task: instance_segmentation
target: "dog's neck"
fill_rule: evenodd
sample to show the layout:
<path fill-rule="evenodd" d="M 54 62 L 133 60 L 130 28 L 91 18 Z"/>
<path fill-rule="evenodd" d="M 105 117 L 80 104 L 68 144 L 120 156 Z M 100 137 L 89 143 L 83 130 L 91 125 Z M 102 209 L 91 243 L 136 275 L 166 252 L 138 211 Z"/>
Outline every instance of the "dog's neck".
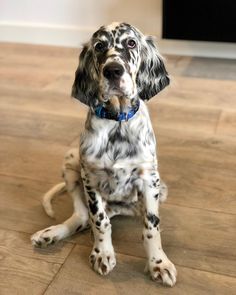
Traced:
<path fill-rule="evenodd" d="M 95 113 L 97 117 L 104 119 L 108 119 L 118 121 L 127 121 L 133 117 L 138 110 L 139 109 L 139 105 L 140 103 L 138 98 L 130 99 L 128 99 L 124 97 L 112 96 L 108 101 L 98 105 L 95 109 Z"/>

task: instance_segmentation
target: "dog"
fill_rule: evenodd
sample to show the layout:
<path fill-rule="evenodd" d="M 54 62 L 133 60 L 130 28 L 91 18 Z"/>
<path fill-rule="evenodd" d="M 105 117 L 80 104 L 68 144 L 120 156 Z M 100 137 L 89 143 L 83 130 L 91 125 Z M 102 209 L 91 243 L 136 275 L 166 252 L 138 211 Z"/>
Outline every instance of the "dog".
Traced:
<path fill-rule="evenodd" d="M 94 245 L 89 259 L 92 267 L 96 272 L 102 275 L 106 275 L 117 265 L 111 237 L 111 227 L 110 218 L 116 215 L 142 216 L 144 223 L 142 238 L 147 256 L 146 271 L 150 273 L 152 279 L 172 287 L 176 282 L 177 271 L 174 265 L 167 257 L 162 248 L 160 233 L 159 204 L 167 197 L 167 188 L 164 182 L 160 179 L 156 153 L 156 141 L 148 111 L 145 102 L 157 94 L 169 84 L 169 77 L 162 58 L 157 49 L 152 38 L 144 35 L 137 28 L 125 23 L 112 23 L 111 25 L 103 26 L 93 34 L 92 38 L 82 49 L 72 88 L 72 96 L 89 107 L 84 130 L 81 136 L 79 149 L 73 148 L 66 153 L 63 165 L 63 172 L 64 182 L 53 187 L 43 198 L 43 205 L 47 214 L 53 218 L 54 214 L 51 204 L 52 198 L 66 190 L 73 198 L 74 214 L 62 224 L 55 225 L 35 233 L 31 238 L 32 244 L 37 247 L 45 247 L 91 226 L 94 237 Z"/>

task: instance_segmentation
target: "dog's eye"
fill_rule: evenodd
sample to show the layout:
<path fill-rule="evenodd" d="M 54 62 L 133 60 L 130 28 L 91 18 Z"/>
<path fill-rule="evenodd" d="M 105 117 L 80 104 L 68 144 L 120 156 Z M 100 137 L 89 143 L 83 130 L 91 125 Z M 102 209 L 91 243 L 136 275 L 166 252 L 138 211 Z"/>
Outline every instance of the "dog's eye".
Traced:
<path fill-rule="evenodd" d="M 136 47 L 136 41 L 132 39 L 129 39 L 127 42 L 128 49 L 129 48 L 131 48 L 132 49 Z"/>
<path fill-rule="evenodd" d="M 98 52 L 100 52 L 104 50 L 106 46 L 105 45 L 105 44 L 101 42 L 97 42 L 95 45 L 95 50 Z"/>

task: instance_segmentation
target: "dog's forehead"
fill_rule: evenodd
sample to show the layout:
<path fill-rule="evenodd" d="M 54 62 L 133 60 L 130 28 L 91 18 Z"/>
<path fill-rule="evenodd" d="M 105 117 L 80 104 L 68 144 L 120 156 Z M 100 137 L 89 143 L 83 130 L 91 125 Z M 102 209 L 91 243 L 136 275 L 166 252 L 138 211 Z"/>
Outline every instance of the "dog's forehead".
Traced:
<path fill-rule="evenodd" d="M 93 39 L 97 39 L 105 41 L 118 40 L 119 40 L 130 37 L 135 37 L 136 35 L 135 29 L 130 25 L 126 23 L 118 23 L 116 22 L 106 26 L 103 26 L 97 31 L 93 34 Z"/>

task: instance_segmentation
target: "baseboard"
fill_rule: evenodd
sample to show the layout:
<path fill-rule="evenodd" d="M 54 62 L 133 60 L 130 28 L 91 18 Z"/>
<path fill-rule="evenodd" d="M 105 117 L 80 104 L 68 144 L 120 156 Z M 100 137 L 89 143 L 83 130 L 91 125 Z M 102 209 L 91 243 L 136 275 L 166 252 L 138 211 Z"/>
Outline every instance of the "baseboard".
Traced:
<path fill-rule="evenodd" d="M 88 40 L 96 28 L 69 26 L 52 25 L 46 24 L 18 23 L 0 22 L 0 41 L 5 42 L 26 43 L 33 44 L 50 45 L 70 47 L 79 47 Z"/>
<path fill-rule="evenodd" d="M 96 28 L 90 27 L 64 26 L 44 24 L 20 23 L 0 22 L 0 42 L 6 42 L 25 43 L 36 44 L 51 45 L 71 47 L 79 47 L 88 40 Z M 185 41 L 160 39 L 158 43 L 160 50 L 162 54 L 169 54 L 180 55 L 195 56 L 236 59 L 236 44 L 232 43 L 208 42 L 203 42 Z"/>

